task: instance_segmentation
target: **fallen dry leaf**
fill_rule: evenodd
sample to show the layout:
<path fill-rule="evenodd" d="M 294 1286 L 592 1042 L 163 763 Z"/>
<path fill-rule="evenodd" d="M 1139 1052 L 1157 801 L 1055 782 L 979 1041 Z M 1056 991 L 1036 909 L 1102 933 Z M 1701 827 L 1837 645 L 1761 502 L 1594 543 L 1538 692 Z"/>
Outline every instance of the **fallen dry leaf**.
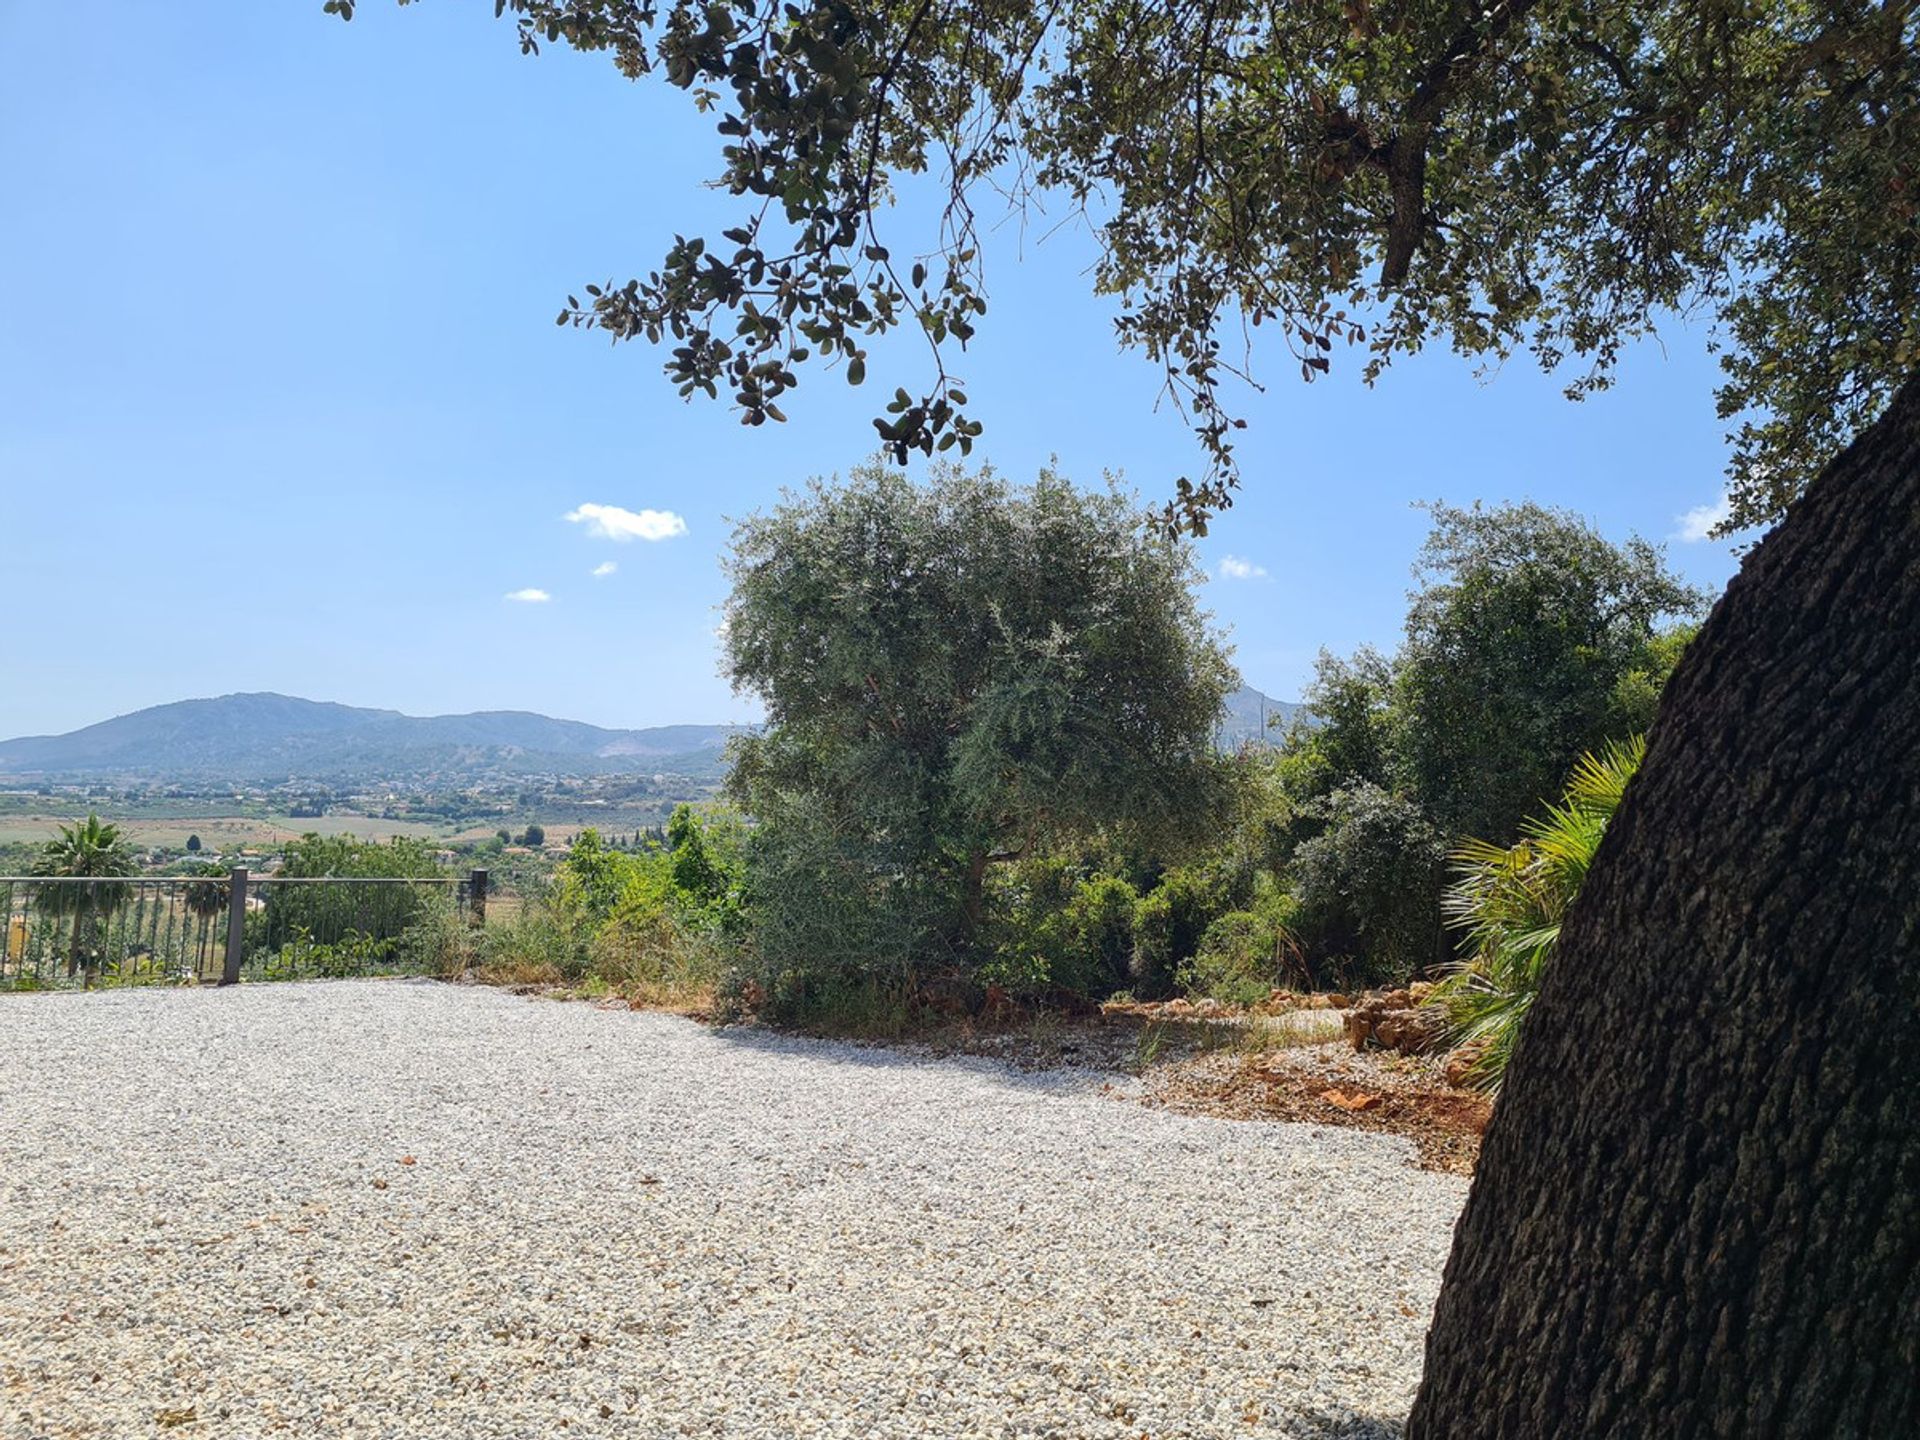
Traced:
<path fill-rule="evenodd" d="M 404 1166 L 411 1166 L 417 1163 L 416 1159 L 413 1155 L 409 1154 L 401 1156 L 397 1163 Z"/>
<path fill-rule="evenodd" d="M 1362 1112 L 1374 1109 L 1382 1104 L 1382 1096 L 1357 1091 L 1349 1092 L 1336 1089 L 1330 1089 L 1322 1093 L 1322 1099 L 1351 1112 Z"/>

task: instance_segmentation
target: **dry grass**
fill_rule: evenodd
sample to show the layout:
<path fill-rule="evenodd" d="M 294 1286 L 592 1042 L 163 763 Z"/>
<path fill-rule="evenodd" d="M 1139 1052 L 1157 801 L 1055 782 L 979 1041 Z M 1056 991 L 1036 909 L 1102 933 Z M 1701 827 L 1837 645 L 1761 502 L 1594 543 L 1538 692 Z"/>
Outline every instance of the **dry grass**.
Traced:
<path fill-rule="evenodd" d="M 183 849 L 189 836 L 198 834 L 206 850 L 228 852 L 240 849 L 274 849 L 309 832 L 330 836 L 349 835 L 368 840 L 384 840 L 395 835 L 446 842 L 448 833 L 444 826 L 420 821 L 398 820 L 332 812 L 323 816 L 302 818 L 274 815 L 254 817 L 215 814 L 166 818 L 111 817 L 136 848 Z M 41 842 L 54 838 L 59 825 L 73 822 L 74 813 L 40 813 L 0 818 L 0 843 Z"/>
<path fill-rule="evenodd" d="M 594 931 L 575 913 L 538 902 L 517 904 L 499 918 L 490 913 L 488 927 L 464 967 L 462 979 L 532 993 L 625 1003 L 634 1008 L 656 1008 L 684 1014 L 712 1013 L 721 959 L 715 942 L 666 917 Z"/>
<path fill-rule="evenodd" d="M 716 998 L 713 985 L 684 979 L 628 977 L 612 980 L 597 975 L 570 979 L 559 967 L 547 962 L 511 960 L 471 968 L 458 978 L 461 982 L 499 987 L 519 994 L 617 1004 L 636 1010 L 654 1010 L 705 1020 L 715 1013 Z"/>

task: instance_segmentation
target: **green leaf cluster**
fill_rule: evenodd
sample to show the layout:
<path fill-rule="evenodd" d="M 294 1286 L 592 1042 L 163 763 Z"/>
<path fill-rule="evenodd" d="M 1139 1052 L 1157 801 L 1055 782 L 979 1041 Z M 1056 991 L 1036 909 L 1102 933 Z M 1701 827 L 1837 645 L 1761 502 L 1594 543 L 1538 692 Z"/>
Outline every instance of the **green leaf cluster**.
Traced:
<path fill-rule="evenodd" d="M 728 393 L 748 425 L 778 420 L 801 365 L 824 359 L 861 383 L 869 338 L 904 326 L 928 339 L 932 379 L 873 422 L 893 456 L 968 446 L 981 431 L 946 363 L 986 312 L 980 204 L 990 194 L 1079 216 L 1101 245 L 1094 285 L 1121 300 L 1118 335 L 1156 365 L 1202 441 L 1206 472 L 1178 481 L 1168 516 L 1201 531 L 1237 486 L 1229 383 L 1242 371 L 1222 337 L 1254 326 L 1310 380 L 1330 369 L 1337 348 L 1363 347 L 1365 377 L 1434 342 L 1495 361 L 1527 351 L 1579 397 L 1610 384 L 1624 349 L 1680 316 L 1707 316 L 1726 375 L 1716 401 L 1733 439 L 1730 528 L 1775 518 L 1838 444 L 1870 421 L 1920 359 L 1920 7 L 1911 0 L 1490 1 L 1326 0 L 1294 5 L 1075 0 L 1037 6 L 1006 0 L 832 0 L 495 0 L 530 53 L 548 42 L 608 53 L 626 76 L 659 75 L 716 116 L 719 186 L 741 202 L 740 220 L 713 239 L 677 236 L 657 270 L 569 297 L 557 320 L 667 347 L 667 375 L 683 395 Z M 932 186 L 937 218 L 904 245 L 879 233 L 903 188 Z M 327 11 L 350 18 L 355 0 L 326 0 Z"/>

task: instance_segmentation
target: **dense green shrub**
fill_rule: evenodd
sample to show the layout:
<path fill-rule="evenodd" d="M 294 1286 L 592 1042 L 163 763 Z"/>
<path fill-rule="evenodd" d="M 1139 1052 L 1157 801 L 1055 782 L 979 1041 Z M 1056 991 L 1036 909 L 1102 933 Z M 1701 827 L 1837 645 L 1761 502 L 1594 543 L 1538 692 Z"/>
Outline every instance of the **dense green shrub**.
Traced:
<path fill-rule="evenodd" d="M 570 846 L 566 860 L 555 870 L 549 904 L 576 908 L 591 927 L 599 927 L 620 918 L 647 917 L 664 913 L 672 902 L 672 872 L 669 858 L 660 852 L 632 853 L 605 847 L 595 829 L 581 830 Z"/>
<path fill-rule="evenodd" d="M 1142 998 L 1155 998 L 1171 994 L 1176 987 L 1179 967 L 1193 957 L 1210 922 L 1227 907 L 1224 887 L 1218 875 L 1200 867 L 1178 867 L 1165 873 L 1156 886 L 1137 904 L 1135 916 L 1135 943 L 1130 968 L 1133 991 Z"/>
<path fill-rule="evenodd" d="M 1132 959 L 1137 937 L 1138 894 L 1127 881 L 1115 875 L 1095 875 L 1076 885 L 1065 914 L 1072 947 L 1072 962 L 1061 978 L 1062 984 L 1092 998 L 1101 999 L 1130 984 Z"/>
<path fill-rule="evenodd" d="M 701 810 L 684 803 L 676 807 L 665 830 L 672 900 L 684 922 L 725 935 L 736 935 L 743 926 L 742 892 L 745 881 L 744 848 L 746 829 L 738 813 L 719 805 Z"/>
<path fill-rule="evenodd" d="M 1063 991 L 1085 998 L 1100 1000 L 1129 985 L 1137 894 L 1125 878 L 1097 871 L 1089 874 L 1084 864 L 1061 857 L 1050 857 L 1017 866 L 994 890 L 996 921 L 989 933 L 990 957 L 980 966 L 981 983 L 999 986 L 1015 997 L 1036 998 Z"/>
<path fill-rule="evenodd" d="M 1348 987 L 1363 983 L 1400 982 L 1441 961 L 1446 953 L 1438 899 L 1448 845 L 1438 828 L 1416 803 L 1365 781 L 1313 801 L 1302 810 L 1320 829 L 1296 848 L 1287 874 L 1298 905 L 1296 931 L 1312 960 L 1314 981 Z"/>
<path fill-rule="evenodd" d="M 1206 930 L 1194 955 L 1179 964 L 1175 977 L 1180 990 L 1189 996 L 1213 998 L 1235 1004 L 1251 1004 L 1265 997 L 1278 979 L 1280 936 L 1251 911 L 1230 911 L 1216 918 Z"/>
<path fill-rule="evenodd" d="M 777 1022 L 862 1029 L 862 1023 L 841 1024 L 858 1013 L 902 1014 L 942 944 L 939 923 L 946 908 L 894 853 L 836 825 L 816 807 L 795 804 L 752 830 L 744 850 L 745 898 L 754 922 L 740 947 L 728 988 L 731 996 Z"/>
<path fill-rule="evenodd" d="M 1227 911 L 1210 922 L 1193 955 L 1176 967 L 1176 984 L 1188 996 L 1213 998 L 1235 1004 L 1251 1004 L 1265 998 L 1274 987 L 1300 977 L 1300 951 L 1294 928 L 1299 909 L 1298 902 L 1269 878 L 1264 877 L 1249 908 Z"/>

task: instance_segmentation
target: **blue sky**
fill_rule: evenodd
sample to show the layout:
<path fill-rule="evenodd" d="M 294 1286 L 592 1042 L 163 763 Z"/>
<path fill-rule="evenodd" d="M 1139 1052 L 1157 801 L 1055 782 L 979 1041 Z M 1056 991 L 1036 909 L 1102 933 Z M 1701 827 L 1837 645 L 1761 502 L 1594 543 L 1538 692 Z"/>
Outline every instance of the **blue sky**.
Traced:
<path fill-rule="evenodd" d="M 529 60 L 483 5 L 366 3 L 350 27 L 321 14 L 319 0 L 205 0 L 181 7 L 129 1 L 93 4 L 79 36 L 48 24 L 43 6 L 0 5 L 0 563 L 11 615 L 0 666 L 0 736 L 59 730 L 170 699 L 263 688 L 418 713 L 517 707 L 619 727 L 750 716 L 717 673 L 714 628 L 729 519 L 768 504 L 783 486 L 848 467 L 871 450 L 870 414 L 895 384 L 923 385 L 923 361 L 906 346 L 881 346 L 858 391 L 828 372 L 804 373 L 785 426 L 743 429 L 724 405 L 678 401 L 649 349 L 555 328 L 554 311 L 583 282 L 650 270 L 673 236 L 732 224 L 733 208 L 701 184 L 718 167 L 710 120 L 662 83 L 623 81 L 604 60 L 553 50 Z M 1244 399 L 1243 498 L 1202 543 L 1207 595 L 1249 682 L 1284 699 L 1298 695 L 1318 649 L 1394 644 L 1423 521 L 1413 502 L 1530 499 L 1580 510 L 1611 535 L 1668 539 L 1676 567 L 1717 591 L 1736 565 L 1728 544 L 1677 539 L 1684 513 L 1719 500 L 1724 453 L 1703 334 L 1678 331 L 1629 355 L 1616 390 L 1578 406 L 1523 359 L 1487 380 L 1446 352 L 1402 363 L 1370 392 L 1338 355 L 1332 379 L 1301 386 L 1281 353 L 1254 357 L 1270 390 Z M 1142 357 L 1120 353 L 1086 275 L 1092 247 L 1070 228 L 1039 244 L 1008 223 L 988 240 L 990 313 L 972 350 L 953 364 L 989 430 L 975 453 L 1022 477 L 1056 454 L 1065 473 L 1090 481 L 1117 469 L 1154 502 L 1201 460 Z M 906 211 L 887 223 L 896 253 L 921 247 Z"/>

